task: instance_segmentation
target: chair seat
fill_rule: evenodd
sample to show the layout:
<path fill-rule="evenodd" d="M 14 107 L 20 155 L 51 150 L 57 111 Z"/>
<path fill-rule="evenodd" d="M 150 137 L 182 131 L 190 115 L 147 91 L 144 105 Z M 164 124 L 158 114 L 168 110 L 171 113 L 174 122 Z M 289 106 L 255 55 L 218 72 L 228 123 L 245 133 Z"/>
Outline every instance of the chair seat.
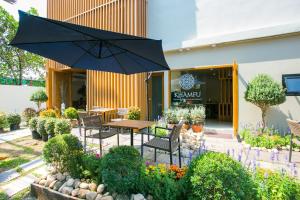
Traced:
<path fill-rule="evenodd" d="M 169 145 L 169 141 L 167 140 L 155 137 L 156 138 L 154 138 L 147 142 L 142 145 L 145 146 L 154 148 L 167 151 L 170 151 Z M 171 151 L 173 152 L 177 150 L 178 146 L 179 143 L 177 142 L 172 142 L 172 147 Z"/>
<path fill-rule="evenodd" d="M 106 132 L 100 132 L 100 139 L 104 139 L 114 136 L 114 135 L 119 134 L 115 131 L 110 131 Z M 95 138 L 99 139 L 99 133 L 97 133 L 90 135 L 86 136 L 86 138 Z"/>

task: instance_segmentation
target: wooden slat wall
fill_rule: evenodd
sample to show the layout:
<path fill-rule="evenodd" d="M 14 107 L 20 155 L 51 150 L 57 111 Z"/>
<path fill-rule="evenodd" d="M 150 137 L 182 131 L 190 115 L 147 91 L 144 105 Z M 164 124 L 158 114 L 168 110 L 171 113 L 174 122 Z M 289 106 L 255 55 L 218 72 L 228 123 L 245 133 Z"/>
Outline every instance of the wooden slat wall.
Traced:
<path fill-rule="evenodd" d="M 48 17 L 50 18 L 77 24 L 128 34 L 142 36 L 146 36 L 146 0 L 48 0 Z M 87 105 L 89 109 L 94 106 L 110 107 L 115 108 L 122 107 L 139 106 L 142 110 L 142 116 L 145 117 L 146 99 L 146 86 L 144 80 L 147 76 L 143 73 L 129 76 L 106 72 L 99 72 L 88 70 L 87 73 Z M 51 70 L 60 70 L 68 67 L 50 60 L 47 63 L 47 68 L 51 68 L 48 72 L 48 77 Z M 48 85 L 55 84 L 50 82 L 51 79 L 48 78 Z M 53 86 L 49 86 L 46 88 L 53 88 Z"/>

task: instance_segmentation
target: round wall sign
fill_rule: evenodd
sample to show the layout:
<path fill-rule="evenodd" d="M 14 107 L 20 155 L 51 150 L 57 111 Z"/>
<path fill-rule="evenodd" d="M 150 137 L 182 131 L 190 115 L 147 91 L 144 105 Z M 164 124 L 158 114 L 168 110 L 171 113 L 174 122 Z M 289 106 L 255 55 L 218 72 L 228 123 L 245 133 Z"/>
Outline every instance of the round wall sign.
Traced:
<path fill-rule="evenodd" d="M 179 82 L 180 87 L 185 90 L 189 90 L 192 89 L 195 83 L 195 81 L 194 77 L 190 74 L 185 74 L 181 76 Z"/>

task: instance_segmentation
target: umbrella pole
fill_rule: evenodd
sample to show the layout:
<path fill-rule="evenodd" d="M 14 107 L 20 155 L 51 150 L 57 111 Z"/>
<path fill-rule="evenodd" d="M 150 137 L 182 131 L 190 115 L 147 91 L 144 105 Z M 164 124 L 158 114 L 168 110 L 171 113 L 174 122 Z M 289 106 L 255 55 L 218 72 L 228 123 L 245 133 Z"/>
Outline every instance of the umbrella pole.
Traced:
<path fill-rule="evenodd" d="M 152 73 L 153 72 L 148 73 L 147 71 L 147 76 L 145 80 L 146 84 L 146 102 L 147 100 L 146 105 L 147 119 L 149 122 L 150 118 L 150 111 L 149 107 L 150 109 L 149 100 L 149 90 L 148 92 L 149 88 L 149 81 L 151 77 Z"/>

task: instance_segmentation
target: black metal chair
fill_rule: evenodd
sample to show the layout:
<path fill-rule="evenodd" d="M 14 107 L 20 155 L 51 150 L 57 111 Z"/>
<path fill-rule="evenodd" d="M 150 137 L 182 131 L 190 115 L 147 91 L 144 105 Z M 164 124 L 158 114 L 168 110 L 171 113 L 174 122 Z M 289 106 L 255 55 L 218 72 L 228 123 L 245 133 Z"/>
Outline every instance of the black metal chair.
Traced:
<path fill-rule="evenodd" d="M 96 115 L 94 116 L 90 116 L 82 118 L 83 123 L 84 135 L 84 149 L 86 152 L 86 139 L 89 138 L 96 139 L 94 138 L 99 139 L 100 151 L 100 156 L 102 156 L 102 140 L 113 136 L 116 135 L 117 135 L 117 143 L 119 147 L 119 136 L 118 132 L 114 129 L 110 128 L 109 129 L 104 131 L 104 127 L 102 123 L 102 118 L 100 115 Z M 92 134 L 92 131 L 88 136 L 86 132 L 88 130 L 97 130 L 98 132 L 99 133 Z"/>
<path fill-rule="evenodd" d="M 176 125 L 171 129 L 163 127 L 155 127 L 155 132 L 154 134 L 141 132 L 142 137 L 141 142 L 141 154 L 143 158 L 143 147 L 145 146 L 150 148 L 154 148 L 154 159 L 156 163 L 156 154 L 157 149 L 169 152 L 170 156 L 170 164 L 173 164 L 172 153 L 174 153 L 178 148 L 179 165 L 181 168 L 181 158 L 180 139 L 180 133 L 183 123 L 181 123 Z M 171 131 L 171 133 L 166 136 L 162 136 L 156 135 L 156 130 L 158 129 L 163 129 Z M 144 134 L 148 135 L 149 136 L 153 136 L 155 137 L 149 140 L 149 141 L 145 143 L 143 142 Z"/>
<path fill-rule="evenodd" d="M 79 132 L 80 136 L 82 136 L 82 132 L 81 131 L 83 124 L 83 123 L 82 119 L 89 116 L 87 111 L 78 111 L 78 122 Z"/>
<path fill-rule="evenodd" d="M 300 136 L 300 122 L 295 121 L 290 119 L 287 119 L 287 122 L 291 132 L 290 146 L 289 155 L 289 162 L 291 162 L 292 154 L 293 142 L 293 138 L 294 140 L 293 136 Z M 295 143 L 299 143 L 295 137 Z"/>

